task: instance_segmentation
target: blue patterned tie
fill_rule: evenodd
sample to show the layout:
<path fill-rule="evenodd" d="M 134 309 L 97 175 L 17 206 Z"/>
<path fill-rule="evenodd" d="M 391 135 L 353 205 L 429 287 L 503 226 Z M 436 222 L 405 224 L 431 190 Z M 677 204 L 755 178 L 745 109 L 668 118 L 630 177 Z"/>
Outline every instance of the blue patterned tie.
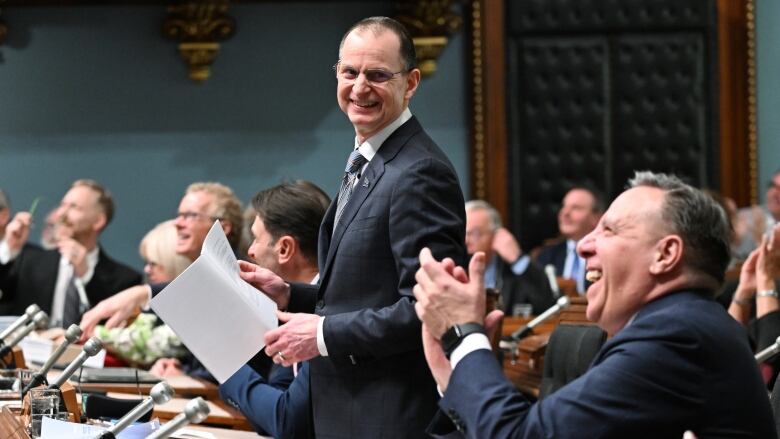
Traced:
<path fill-rule="evenodd" d="M 337 208 L 334 223 L 334 228 L 339 222 L 344 209 L 352 193 L 358 173 L 358 172 L 367 161 L 365 157 L 356 149 L 349 155 L 345 171 L 338 197 Z"/>

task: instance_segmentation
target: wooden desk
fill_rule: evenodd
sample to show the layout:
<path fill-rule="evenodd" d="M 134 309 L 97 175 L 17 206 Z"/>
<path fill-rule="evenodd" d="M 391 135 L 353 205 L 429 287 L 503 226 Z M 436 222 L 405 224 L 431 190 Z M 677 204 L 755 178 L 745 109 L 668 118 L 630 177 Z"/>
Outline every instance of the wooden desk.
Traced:
<path fill-rule="evenodd" d="M 239 430 L 252 430 L 251 426 L 242 413 L 220 400 L 206 401 L 211 411 L 207 418 L 201 423 L 203 424 Z M 161 421 L 166 421 L 171 419 L 183 411 L 189 399 L 175 397 L 165 404 L 159 405 L 155 405 L 152 416 L 160 418 Z M 119 398 L 136 399 L 138 395 L 133 395 L 125 393 L 108 393 L 108 397 Z"/>
<path fill-rule="evenodd" d="M 196 378 L 184 375 L 178 376 L 165 377 L 165 380 L 174 388 L 176 396 L 189 397 L 203 396 L 206 399 L 214 400 L 219 398 L 219 393 L 218 386 L 210 382 Z M 139 387 L 142 394 L 147 395 L 154 384 L 142 384 L 138 385 L 134 384 L 104 383 L 81 383 L 80 385 L 82 391 L 127 393 L 138 396 Z M 48 379 L 50 383 L 59 375 L 60 371 L 53 371 L 48 374 Z M 73 375 L 78 377 L 78 372 Z M 75 388 L 79 385 L 74 384 Z"/>
<path fill-rule="evenodd" d="M 561 323 L 593 324 L 586 319 L 585 312 L 588 303 L 584 297 L 572 297 L 570 306 L 564 310 L 560 314 L 541 324 L 533 330 L 533 335 L 526 337 L 519 342 L 518 349 L 515 355 L 504 354 L 502 367 L 505 375 L 523 393 L 534 398 L 538 398 L 541 381 L 544 368 L 544 356 L 549 338 L 554 329 Z M 507 336 L 527 323 L 532 318 L 514 317 L 506 317 L 503 322 L 502 329 L 502 336 Z"/>

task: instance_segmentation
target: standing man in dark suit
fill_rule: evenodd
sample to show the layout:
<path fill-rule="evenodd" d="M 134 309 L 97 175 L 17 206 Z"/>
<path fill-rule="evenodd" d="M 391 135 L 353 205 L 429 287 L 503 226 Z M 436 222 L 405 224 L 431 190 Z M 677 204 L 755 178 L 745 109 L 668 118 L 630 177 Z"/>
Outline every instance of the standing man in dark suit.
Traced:
<path fill-rule="evenodd" d="M 530 307 L 529 314 L 538 315 L 553 305 L 555 301 L 549 282 L 543 271 L 531 261 L 529 256 L 521 253 L 519 245 L 515 245 L 513 254 L 507 256 L 493 250 L 496 234 L 501 227 L 501 220 L 497 211 L 489 204 L 482 200 L 472 200 L 466 203 L 466 245 L 468 253 L 473 255 L 477 252 L 483 252 L 486 258 L 485 287 L 495 289 L 500 293 L 502 309 L 506 315 L 521 315 L 520 309 L 524 306 Z"/>
<path fill-rule="evenodd" d="M 486 318 L 483 285 L 484 254 L 473 257 L 468 277 L 450 261 L 437 262 L 424 249 L 415 291 L 428 363 L 444 395 L 440 403 L 442 411 L 432 426 L 436 434 L 451 433 L 453 425 L 468 438 L 681 438 L 690 429 L 700 438 L 777 438 L 767 395 L 744 331 L 712 297 L 722 283 L 730 259 L 729 228 L 724 210 L 708 195 L 668 175 L 638 171 L 629 188 L 614 201 L 595 229 L 581 240 L 577 250 L 586 260 L 589 279 L 587 317 L 613 336 L 600 350 L 586 373 L 538 403 L 530 404 L 504 376 L 484 333 L 483 321 L 494 321 L 496 311 Z"/>
<path fill-rule="evenodd" d="M 0 287 L 5 293 L 3 299 L 9 306 L 8 313 L 22 314 L 27 306 L 34 303 L 49 314 L 54 325 L 68 326 L 79 321 L 81 314 L 92 305 L 120 291 L 141 281 L 140 273 L 110 258 L 98 245 L 99 235 L 111 221 L 114 211 L 114 204 L 110 193 L 98 183 L 92 180 L 83 179 L 75 181 L 63 198 L 57 210 L 57 250 L 44 250 L 36 246 L 27 245 L 32 218 L 29 212 L 18 212 L 8 226 L 5 238 L 0 245 Z"/>
<path fill-rule="evenodd" d="M 320 228 L 318 254 L 320 281 L 318 286 L 290 283 L 252 264 L 241 262 L 242 277 L 276 300 L 283 326 L 266 334 L 266 353 L 283 365 L 310 359 L 310 392 L 316 438 L 423 437 L 427 419 L 436 409 L 437 391 L 423 356 L 412 291 L 419 250 L 428 245 L 440 257 L 464 258 L 464 202 L 456 173 L 445 155 L 424 131 L 407 106 L 420 81 L 413 44 L 405 28 L 390 18 L 374 17 L 357 22 L 342 38 L 336 70 L 338 103 L 355 128 L 356 135 L 338 198 L 331 204 Z"/>
<path fill-rule="evenodd" d="M 578 186 L 569 190 L 564 197 L 558 214 L 559 232 L 564 241 L 542 248 L 535 260 L 540 267 L 554 265 L 556 276 L 575 280 L 578 292 L 584 295 L 586 287 L 584 260 L 577 254 L 576 247 L 578 242 L 595 227 L 604 210 L 605 206 L 602 196 L 594 189 L 583 186 Z"/>

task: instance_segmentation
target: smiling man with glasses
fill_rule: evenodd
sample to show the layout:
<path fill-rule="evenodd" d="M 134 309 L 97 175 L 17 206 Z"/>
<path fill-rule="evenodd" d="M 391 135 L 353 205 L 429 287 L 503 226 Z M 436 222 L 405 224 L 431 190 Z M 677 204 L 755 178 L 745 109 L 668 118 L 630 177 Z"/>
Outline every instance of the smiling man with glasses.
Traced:
<path fill-rule="evenodd" d="M 310 360 L 310 395 L 316 437 L 341 438 L 367 438 L 384 437 L 417 438 L 428 437 L 423 430 L 436 409 L 437 392 L 431 375 L 427 372 L 420 338 L 420 322 L 415 317 L 412 289 L 418 263 L 416 256 L 422 247 L 430 245 L 438 256 L 464 260 L 465 205 L 457 176 L 450 161 L 423 129 L 408 107 L 421 79 L 413 44 L 406 30 L 397 21 L 384 17 L 372 17 L 356 23 L 343 37 L 335 70 L 338 104 L 356 130 L 351 148 L 344 147 L 344 156 L 349 155 L 340 190 L 321 225 L 318 259 L 321 277 L 319 285 L 288 284 L 269 271 L 252 264 L 241 262 L 242 276 L 276 301 L 280 308 L 296 314 L 281 313 L 282 327 L 266 333 L 266 353 L 281 364 Z"/>
<path fill-rule="evenodd" d="M 196 182 L 188 187 L 179 205 L 174 221 L 177 233 L 177 237 L 175 245 L 176 253 L 194 261 L 200 254 L 203 243 L 215 220 L 219 220 L 232 248 L 237 250 L 240 239 L 243 220 L 241 203 L 230 188 L 222 184 L 214 182 Z M 93 329 L 101 320 L 108 319 L 105 326 L 111 328 L 121 324 L 140 309 L 145 309 L 152 295 L 162 290 L 168 283 L 137 285 L 127 289 L 99 303 L 84 315 L 80 324 L 85 338 L 90 336 Z"/>

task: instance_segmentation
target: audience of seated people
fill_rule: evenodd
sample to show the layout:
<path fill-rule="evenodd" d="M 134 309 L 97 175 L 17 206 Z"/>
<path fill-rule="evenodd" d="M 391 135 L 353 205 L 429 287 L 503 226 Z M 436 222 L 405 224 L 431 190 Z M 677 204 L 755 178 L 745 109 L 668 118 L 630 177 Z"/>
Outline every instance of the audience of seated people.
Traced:
<path fill-rule="evenodd" d="M 94 334 L 102 340 L 106 349 L 125 362 L 136 366 L 147 367 L 160 358 L 165 357 L 181 358 L 187 354 L 187 350 L 172 329 L 158 321 L 157 316 L 149 312 L 142 312 L 126 327 L 107 328 L 101 324 L 95 327 Z M 145 261 L 144 270 L 148 284 L 157 284 L 171 281 L 188 267 L 191 261 L 187 258 L 175 252 L 177 233 L 173 220 L 168 220 L 157 225 L 144 236 L 139 246 L 140 257 Z"/>
<path fill-rule="evenodd" d="M 756 248 L 761 241 L 761 237 L 769 231 L 776 224 L 780 221 L 780 169 L 777 169 L 772 175 L 767 185 L 764 205 L 755 205 L 739 209 L 735 226 L 735 230 L 737 237 L 736 253 L 735 257 L 740 260 L 746 259 L 750 252 Z"/>

